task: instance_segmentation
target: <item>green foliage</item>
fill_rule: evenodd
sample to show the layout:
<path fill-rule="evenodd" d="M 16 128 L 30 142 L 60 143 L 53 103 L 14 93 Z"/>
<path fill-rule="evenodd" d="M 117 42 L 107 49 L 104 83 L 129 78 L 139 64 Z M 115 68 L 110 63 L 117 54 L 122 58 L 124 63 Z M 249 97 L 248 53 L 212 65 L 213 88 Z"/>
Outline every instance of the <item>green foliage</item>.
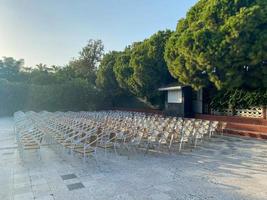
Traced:
<path fill-rule="evenodd" d="M 130 62 L 130 66 L 132 66 L 134 72 L 132 76 L 133 80 L 130 85 L 137 96 L 139 96 L 149 100 L 149 101 L 153 101 L 153 98 L 157 97 L 160 93 L 156 90 L 161 86 L 167 84 L 172 80 L 167 67 L 166 63 L 164 59 L 164 53 L 166 41 L 167 41 L 171 34 L 171 31 L 159 31 L 148 39 L 134 46 L 132 50 L 131 58 Z"/>
<path fill-rule="evenodd" d="M 30 85 L 29 90 L 28 96 L 27 105 L 28 110 L 51 110 L 49 111 L 64 110 L 62 111 L 71 110 L 75 111 L 82 110 L 89 110 L 94 109 L 98 106 L 96 105 L 97 99 L 97 92 L 92 85 L 88 84 L 87 81 L 79 79 L 75 79 L 66 83 L 62 84 L 54 85 Z"/>
<path fill-rule="evenodd" d="M 133 71 L 132 67 L 129 65 L 131 57 L 131 46 L 127 46 L 124 51 L 119 53 L 117 56 L 115 64 L 114 69 L 115 76 L 118 83 L 121 88 L 128 89 L 129 82 L 130 82 Z"/>
<path fill-rule="evenodd" d="M 32 84 L 35 84 L 42 85 L 55 83 L 54 76 L 54 74 L 50 72 L 47 68 L 43 66 L 41 68 L 40 66 L 37 68 L 32 70 L 28 75 L 28 82 Z"/>
<path fill-rule="evenodd" d="M 99 94 L 95 88 L 86 81 L 81 79 L 74 79 L 71 81 L 66 82 L 62 84 L 57 84 L 41 85 L 22 83 L 16 83 L 1 79 L 0 82 L 0 97 L 1 101 L 0 106 L 0 116 L 5 115 L 11 115 L 18 110 L 32 110 L 39 111 L 43 110 L 54 111 L 60 110 L 61 111 L 66 111 L 70 110 L 74 111 L 85 110 L 93 110 L 102 105 L 99 104 Z"/>
<path fill-rule="evenodd" d="M 79 58 L 73 60 L 69 62 L 69 66 L 74 69 L 76 76 L 82 78 L 87 79 L 90 83 L 95 84 L 96 76 L 96 71 L 99 64 L 102 58 L 104 49 L 104 46 L 101 40 L 89 40 L 88 43 L 82 50 L 79 54 Z"/>
<path fill-rule="evenodd" d="M 28 93 L 28 89 L 26 84 L 16 83 L 12 83 L 5 79 L 0 79 L 0 116 L 6 115 L 10 115 L 14 113 L 14 112 L 23 109 L 21 108 L 25 108 L 25 105 Z"/>
<path fill-rule="evenodd" d="M 118 82 L 121 87 L 125 88 L 138 97 L 140 97 L 146 101 L 155 104 L 159 104 L 160 98 L 160 93 L 156 90 L 162 85 L 170 83 L 172 79 L 168 71 L 166 63 L 164 59 L 164 51 L 166 42 L 171 35 L 171 31 L 160 31 L 153 35 L 148 39 L 141 42 L 135 43 L 130 47 L 126 48 L 124 52 L 120 53 L 116 61 L 115 67 L 114 71 Z"/>
<path fill-rule="evenodd" d="M 105 106 L 109 105 L 110 107 L 116 105 L 114 104 L 118 101 L 118 97 L 122 95 L 127 94 L 126 93 L 119 85 L 116 79 L 114 71 L 114 67 L 116 62 L 116 60 L 119 54 L 119 52 L 113 51 L 104 55 L 99 67 L 97 73 L 96 85 L 98 89 L 100 89 L 102 95 L 103 102 L 105 105 Z M 105 102 L 110 102 L 108 103 L 104 103 Z"/>
<path fill-rule="evenodd" d="M 103 90 L 108 94 L 111 95 L 115 95 L 121 92 L 121 89 L 118 84 L 116 80 L 115 74 L 113 70 L 114 67 L 116 62 L 117 57 L 119 54 L 118 52 L 114 51 L 113 51 L 104 55 L 104 56 L 100 64 L 99 68 L 97 72 L 97 76 L 96 83 L 97 87 Z"/>
<path fill-rule="evenodd" d="M 191 8 L 186 17 L 178 22 L 176 30 L 169 40 L 166 47 L 165 56 L 170 73 L 184 84 L 190 85 L 196 89 L 206 86 L 211 83 L 215 85 L 217 89 L 226 88 L 241 88 L 254 89 L 267 87 L 267 67 L 266 63 L 267 55 L 267 0 L 200 0 L 196 5 Z"/>
<path fill-rule="evenodd" d="M 267 104 L 267 91 L 265 90 L 257 89 L 259 90 L 248 91 L 241 89 L 230 89 L 226 90 L 222 90 L 216 93 L 216 94 L 212 99 L 211 104 L 210 104 L 212 108 L 220 110 L 227 109 L 227 108 L 236 109 L 240 108 L 241 109 L 249 108 L 255 106 L 262 106 Z"/>
<path fill-rule="evenodd" d="M 90 40 L 86 47 L 80 52 L 80 57 L 77 59 L 70 62 L 70 65 L 62 68 L 54 66 L 49 67 L 41 63 L 34 68 L 30 68 L 24 67 L 23 60 L 16 60 L 12 58 L 3 58 L 0 62 L 0 115 L 10 115 L 19 110 L 32 110 L 39 111 L 43 110 L 54 111 L 58 110 L 63 111 L 71 110 L 75 111 L 82 110 L 95 110 L 102 106 L 101 93 L 96 89 L 95 84 L 96 70 L 103 53 L 103 46 L 100 40 L 95 41 Z"/>
<path fill-rule="evenodd" d="M 120 107 L 120 105 L 125 105 L 120 101 L 126 101 L 133 105 L 129 107 L 145 106 L 118 86 L 113 69 L 117 58 L 118 52 L 111 52 L 105 55 L 98 70 L 94 69 L 94 75 L 97 71 L 97 87 L 91 82 L 94 82 L 95 78 L 91 79 L 87 76 L 81 76 L 77 73 L 77 69 L 72 66 L 60 67 L 53 66 L 49 67 L 43 64 L 39 64 L 34 68 L 27 68 L 21 63 L 12 58 L 8 58 L 8 63 L 5 58 L 1 63 L 1 72 L 9 72 L 7 73 L 2 73 L 2 79 L 0 79 L 0 116 L 7 115 L 11 115 L 18 110 L 32 110 L 39 111 L 43 110 L 54 111 L 66 111 L 70 110 L 75 111 L 84 110 L 109 109 L 113 107 Z"/>
<path fill-rule="evenodd" d="M 15 60 L 14 58 L 10 57 L 3 57 L 2 61 L 0 58 L 0 78 L 4 78 L 8 80 L 14 80 L 18 78 L 18 75 L 20 70 L 23 66 L 24 65 L 24 61 L 22 60 Z"/>

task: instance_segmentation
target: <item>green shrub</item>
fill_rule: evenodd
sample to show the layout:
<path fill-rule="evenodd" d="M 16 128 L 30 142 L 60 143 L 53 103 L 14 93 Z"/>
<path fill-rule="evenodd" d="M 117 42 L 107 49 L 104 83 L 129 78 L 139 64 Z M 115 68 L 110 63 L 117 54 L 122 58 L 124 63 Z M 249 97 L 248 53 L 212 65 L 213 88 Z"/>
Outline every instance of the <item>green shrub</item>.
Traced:
<path fill-rule="evenodd" d="M 87 82 L 79 79 L 75 79 L 61 84 L 39 85 L 9 82 L 5 80 L 0 80 L 0 116 L 11 115 L 15 112 L 19 110 L 23 110 L 25 111 L 30 110 L 39 111 L 43 110 L 52 111 L 66 111 L 93 110 L 101 106 L 101 103 L 99 93 L 92 85 Z"/>
<path fill-rule="evenodd" d="M 227 108 L 238 109 L 238 108 L 243 109 L 255 106 L 262 106 L 267 105 L 267 91 L 263 89 L 261 89 L 250 91 L 242 89 L 232 89 L 228 90 L 224 90 L 218 91 L 214 97 L 212 99 L 210 104 L 211 108 L 217 109 L 218 110 L 222 110 Z"/>

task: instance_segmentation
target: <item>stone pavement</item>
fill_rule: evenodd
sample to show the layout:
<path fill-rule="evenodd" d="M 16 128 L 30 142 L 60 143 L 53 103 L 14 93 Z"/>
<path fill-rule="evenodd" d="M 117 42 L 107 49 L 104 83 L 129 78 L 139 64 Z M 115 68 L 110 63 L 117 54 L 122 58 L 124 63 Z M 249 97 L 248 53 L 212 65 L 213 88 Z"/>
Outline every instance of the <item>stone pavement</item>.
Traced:
<path fill-rule="evenodd" d="M 186 151 L 181 154 L 173 155 L 159 155 L 151 153 L 145 156 L 142 152 L 129 158 L 121 151 L 123 155 L 117 156 L 112 152 L 105 156 L 100 152 L 98 164 L 91 158 L 84 164 L 81 159 L 56 150 L 50 146 L 41 146 L 41 161 L 35 152 L 27 152 L 23 163 L 19 156 L 15 139 L 12 128 L 12 118 L 0 118 L 0 200 L 73 200 L 79 199 L 92 200 L 204 200 L 262 200 L 267 199 L 267 141 L 263 141 L 227 136 L 217 136 L 209 141 L 204 142 L 200 147 L 192 151 Z"/>

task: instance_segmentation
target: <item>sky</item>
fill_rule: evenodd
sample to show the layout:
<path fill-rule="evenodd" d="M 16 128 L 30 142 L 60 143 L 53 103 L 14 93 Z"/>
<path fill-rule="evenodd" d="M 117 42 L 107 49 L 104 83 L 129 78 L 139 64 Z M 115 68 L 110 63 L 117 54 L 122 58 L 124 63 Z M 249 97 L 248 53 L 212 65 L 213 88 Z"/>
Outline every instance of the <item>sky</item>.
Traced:
<path fill-rule="evenodd" d="M 68 63 L 72 58 L 77 57 L 79 52 L 89 39 L 101 39 L 105 46 L 105 52 L 113 50 L 123 50 L 125 46 L 137 41 L 143 40 L 159 30 L 169 29 L 174 30 L 179 19 L 185 16 L 188 9 L 195 4 L 198 0 L 0 0 L 0 58 L 7 55 L 16 59 L 25 59 L 25 66 L 35 66 L 36 64 L 43 63 L 49 65 L 57 65 L 62 66 Z"/>

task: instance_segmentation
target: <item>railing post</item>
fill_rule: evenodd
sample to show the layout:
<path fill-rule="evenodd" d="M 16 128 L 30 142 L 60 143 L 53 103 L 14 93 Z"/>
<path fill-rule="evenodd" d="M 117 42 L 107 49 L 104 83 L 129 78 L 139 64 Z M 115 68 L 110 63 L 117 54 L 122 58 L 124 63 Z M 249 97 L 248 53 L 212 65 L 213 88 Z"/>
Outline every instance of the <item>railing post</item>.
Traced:
<path fill-rule="evenodd" d="M 262 110 L 263 108 L 263 119 L 267 119 L 267 115 L 266 117 L 267 113 L 266 105 L 264 106 L 263 106 Z"/>

